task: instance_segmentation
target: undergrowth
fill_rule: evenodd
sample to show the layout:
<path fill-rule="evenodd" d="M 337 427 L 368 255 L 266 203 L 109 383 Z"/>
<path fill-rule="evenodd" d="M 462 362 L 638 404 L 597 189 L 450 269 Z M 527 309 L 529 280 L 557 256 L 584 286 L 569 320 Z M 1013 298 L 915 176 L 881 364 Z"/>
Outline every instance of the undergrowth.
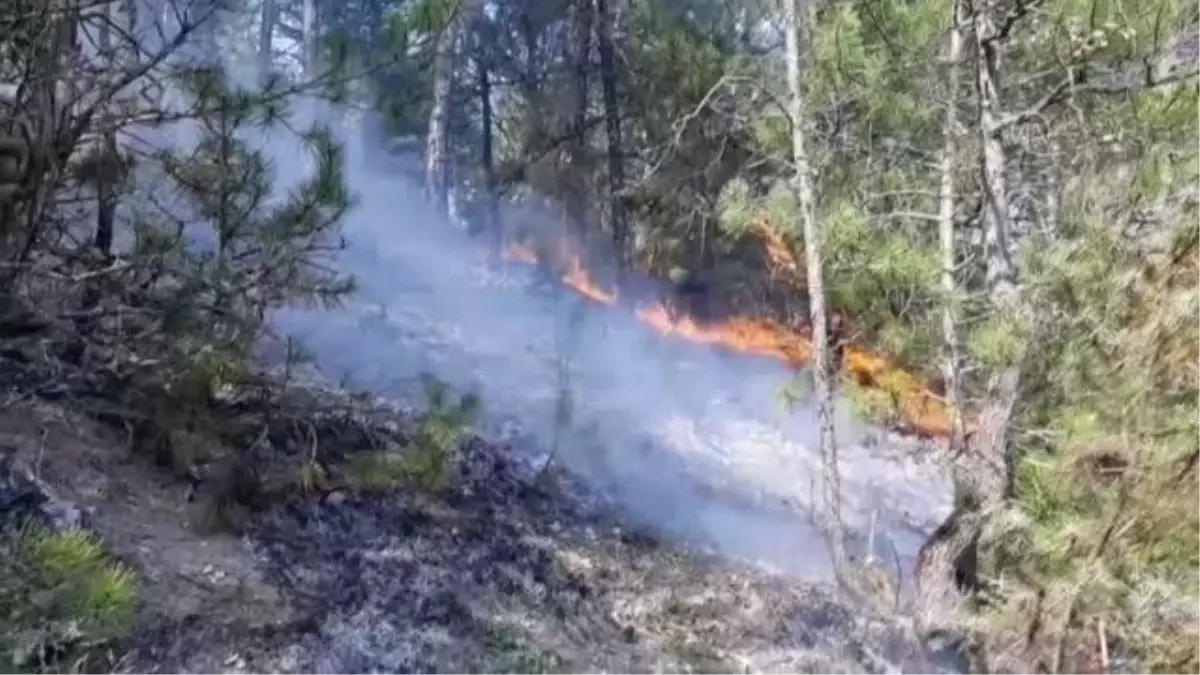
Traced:
<path fill-rule="evenodd" d="M 1153 451 L 1130 454 L 1116 446 L 1110 449 L 1068 446 L 1061 454 L 1033 453 L 1022 462 L 1020 474 L 1021 503 L 995 522 L 985 544 L 993 569 L 1001 570 L 979 621 L 989 635 L 1031 635 L 1050 671 L 1060 671 L 1072 664 L 1089 663 L 1098 668 L 1152 672 L 1196 672 L 1200 669 L 1197 600 L 1200 589 L 1195 573 L 1200 566 L 1200 524 L 1196 505 L 1200 498 L 1195 467 L 1181 469 L 1179 462 L 1155 460 Z"/>
<path fill-rule="evenodd" d="M 408 443 L 403 447 L 375 450 L 359 453 L 350 458 L 345 468 L 345 480 L 351 489 L 362 491 L 382 491 L 401 486 L 407 486 L 430 492 L 437 492 L 445 487 L 448 477 L 448 469 L 481 409 L 480 399 L 474 394 L 465 394 L 456 398 L 445 383 L 427 375 L 423 380 L 424 410 L 414 419 Z"/>
<path fill-rule="evenodd" d="M 562 659 L 558 654 L 535 645 L 528 638 L 518 627 L 505 623 L 493 622 L 487 624 L 482 633 L 480 642 L 485 652 L 485 663 L 481 664 L 481 671 L 491 673 L 526 673 L 535 674 L 559 672 L 562 670 Z"/>
<path fill-rule="evenodd" d="M 111 648 L 132 628 L 134 604 L 134 575 L 128 568 L 110 559 L 93 536 L 79 528 L 57 532 L 26 526 L 0 536 L 0 667 L 9 672 L 93 672 L 112 664 Z"/>

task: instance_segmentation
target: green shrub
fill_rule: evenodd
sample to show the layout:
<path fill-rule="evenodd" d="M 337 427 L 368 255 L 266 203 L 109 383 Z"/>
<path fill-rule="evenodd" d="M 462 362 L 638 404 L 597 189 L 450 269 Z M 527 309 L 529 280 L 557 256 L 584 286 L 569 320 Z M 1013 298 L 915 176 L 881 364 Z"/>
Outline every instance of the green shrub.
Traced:
<path fill-rule="evenodd" d="M 561 657 L 552 651 L 546 650 L 531 642 L 522 630 L 510 624 L 500 623 L 490 623 L 485 626 L 481 639 L 485 654 L 486 663 L 482 664 L 481 672 L 500 673 L 544 673 L 559 672 L 563 666 Z"/>
<path fill-rule="evenodd" d="M 895 421 L 899 414 L 896 397 L 882 387 L 865 387 L 852 380 L 847 379 L 843 384 L 843 394 L 848 401 L 855 416 L 862 420 L 875 423 L 885 424 Z"/>
<path fill-rule="evenodd" d="M 428 491 L 437 491 L 445 487 L 448 476 L 448 469 L 480 409 L 480 400 L 475 394 L 466 394 L 455 400 L 446 384 L 435 378 L 427 376 L 423 380 L 425 410 L 415 419 L 409 443 L 402 449 L 367 452 L 356 455 L 347 464 L 344 477 L 350 487 L 357 490 L 380 491 L 404 485 Z"/>
<path fill-rule="evenodd" d="M 31 526 L 0 537 L 0 612 L 0 667 L 23 672 L 93 671 L 105 665 L 109 647 L 124 636 L 133 625 L 134 576 L 129 569 L 109 559 L 96 539 L 87 532 L 77 529 L 54 532 Z"/>

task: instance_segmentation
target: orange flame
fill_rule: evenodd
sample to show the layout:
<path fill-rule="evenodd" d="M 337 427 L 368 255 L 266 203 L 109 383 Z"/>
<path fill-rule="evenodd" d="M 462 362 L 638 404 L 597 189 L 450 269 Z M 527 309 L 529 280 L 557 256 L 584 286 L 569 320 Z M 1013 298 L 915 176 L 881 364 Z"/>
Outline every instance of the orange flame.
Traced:
<path fill-rule="evenodd" d="M 610 291 L 603 288 L 593 280 L 582 264 L 579 256 L 572 255 L 568 260 L 567 270 L 563 277 L 564 282 L 586 297 L 605 305 L 614 305 L 617 299 L 616 291 Z"/>
<path fill-rule="evenodd" d="M 607 305 L 615 305 L 617 298 L 615 291 L 607 290 L 593 280 L 584 266 L 580 255 L 571 250 L 566 238 L 559 241 L 559 251 L 558 256 L 563 269 L 561 280 L 582 295 L 596 302 Z M 507 246 L 503 257 L 511 261 L 532 264 L 539 262 L 539 253 L 532 247 L 524 244 L 512 243 Z"/>
<path fill-rule="evenodd" d="M 804 284 L 802 277 L 802 268 L 792 251 L 792 248 L 778 228 L 772 227 L 767 219 L 761 218 L 754 223 L 754 228 L 762 238 L 765 253 L 773 276 L 792 288 L 802 288 Z"/>
<path fill-rule="evenodd" d="M 659 302 L 638 308 L 635 313 L 640 320 L 661 334 L 700 344 L 717 345 L 736 352 L 777 359 L 792 366 L 800 366 L 811 360 L 813 348 L 809 335 L 776 321 L 737 316 L 712 324 L 700 323 L 688 315 L 673 319 L 665 306 Z M 892 364 L 883 355 L 849 345 L 844 351 L 842 365 L 847 374 L 862 386 L 874 388 L 889 394 L 897 411 L 904 421 L 907 431 L 928 437 L 947 437 L 951 434 L 950 413 L 945 399 L 931 391 L 922 379 Z M 617 298 L 616 292 L 606 289 L 592 279 L 578 254 L 563 240 L 559 245 L 563 271 L 561 280 L 585 297 L 602 304 L 613 305 Z M 526 245 L 512 244 L 507 247 L 503 257 L 511 261 L 533 264 L 539 261 L 538 251 Z M 792 277 L 798 276 L 798 266 L 782 243 L 771 241 L 771 258 L 787 255 L 785 267 Z"/>

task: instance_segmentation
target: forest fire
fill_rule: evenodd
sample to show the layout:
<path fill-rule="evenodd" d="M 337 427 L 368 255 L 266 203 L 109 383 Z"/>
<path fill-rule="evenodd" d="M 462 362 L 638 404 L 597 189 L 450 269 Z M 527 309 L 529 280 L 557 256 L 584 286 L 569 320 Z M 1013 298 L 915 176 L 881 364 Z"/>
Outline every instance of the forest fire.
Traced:
<path fill-rule="evenodd" d="M 559 256 L 564 262 L 565 271 L 562 277 L 563 282 L 582 295 L 596 302 L 607 305 L 615 305 L 617 298 L 616 293 L 605 289 L 593 280 L 582 264 L 581 256 L 569 250 L 568 242 L 564 239 L 559 242 Z M 529 246 L 512 242 L 505 250 L 504 257 L 510 261 L 536 265 L 539 259 L 537 251 Z"/>
<path fill-rule="evenodd" d="M 715 323 L 701 322 L 687 314 L 675 318 L 663 301 L 659 300 L 633 309 L 640 321 L 663 335 L 699 344 L 719 346 L 734 352 L 776 359 L 793 366 L 800 366 L 812 359 L 812 346 L 809 334 L 772 320 L 746 317 L 731 317 Z M 929 437 L 945 437 L 950 435 L 949 412 L 944 398 L 929 390 L 921 379 L 893 365 L 884 356 L 853 346 L 846 346 L 841 367 L 860 385 L 882 391 L 889 395 L 906 431 Z M 616 291 L 607 289 L 595 281 L 583 264 L 581 255 L 571 250 L 565 238 L 558 244 L 563 283 L 585 297 L 603 305 L 615 305 L 619 296 Z M 508 261 L 535 265 L 539 260 L 538 252 L 531 246 L 510 243 L 503 255 Z"/>

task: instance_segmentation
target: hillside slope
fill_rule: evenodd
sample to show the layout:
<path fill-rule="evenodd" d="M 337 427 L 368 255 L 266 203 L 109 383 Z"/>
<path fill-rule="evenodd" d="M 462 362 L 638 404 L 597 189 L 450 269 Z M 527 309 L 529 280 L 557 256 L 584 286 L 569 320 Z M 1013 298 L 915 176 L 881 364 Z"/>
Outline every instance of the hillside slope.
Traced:
<path fill-rule="evenodd" d="M 0 434 L 17 467 L 37 467 L 45 490 L 56 494 L 57 503 L 77 503 L 110 551 L 137 571 L 138 623 L 115 667 L 124 672 L 545 672 L 557 671 L 690 672 L 882 672 L 889 667 L 926 668 L 899 621 L 868 620 L 818 587 L 808 586 L 659 540 L 626 525 L 565 476 L 536 488 L 514 449 L 473 439 L 465 444 L 448 491 L 434 499 L 406 489 L 371 495 L 338 490 L 320 497 L 287 499 L 246 520 L 241 537 L 200 529 L 200 512 L 182 487 L 136 459 L 122 459 L 121 440 L 110 431 L 58 405 L 28 403 L 10 406 L 0 418 Z"/>

